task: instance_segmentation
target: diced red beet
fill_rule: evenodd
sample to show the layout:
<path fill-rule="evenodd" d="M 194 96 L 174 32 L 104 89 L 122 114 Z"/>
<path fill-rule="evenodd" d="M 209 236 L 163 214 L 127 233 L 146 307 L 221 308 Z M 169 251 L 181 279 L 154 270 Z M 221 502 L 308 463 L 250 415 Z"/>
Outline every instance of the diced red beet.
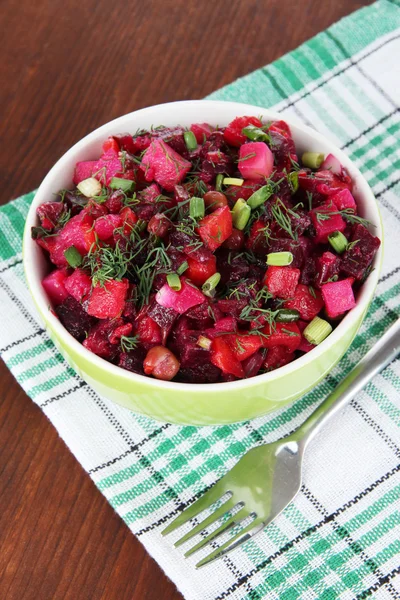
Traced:
<path fill-rule="evenodd" d="M 132 323 L 128 323 L 126 322 L 121 324 L 117 326 L 117 328 L 113 330 L 109 337 L 111 343 L 114 344 L 120 343 L 120 341 L 123 336 L 127 337 L 131 335 L 133 327 Z"/>
<path fill-rule="evenodd" d="M 325 303 L 325 306 L 328 317 L 335 318 L 343 314 L 353 308 L 356 304 L 352 287 L 352 282 L 350 278 L 338 281 L 324 284 L 321 288 L 322 295 Z"/>
<path fill-rule="evenodd" d="M 195 287 L 189 283 L 183 276 L 181 279 L 181 289 L 178 291 L 172 290 L 168 284 L 166 284 L 156 293 L 156 300 L 162 307 L 174 309 L 177 313 L 182 314 L 189 310 L 189 309 L 202 303 L 205 301 L 205 296 Z"/>
<path fill-rule="evenodd" d="M 214 329 L 216 333 L 235 332 L 237 328 L 237 322 L 235 318 L 231 316 L 227 316 L 229 317 L 224 317 L 217 320 L 214 325 Z"/>
<path fill-rule="evenodd" d="M 322 254 L 321 256 L 316 258 L 316 266 L 315 285 L 319 287 L 333 278 L 337 278 L 338 277 L 341 261 L 339 257 L 335 255 L 331 252 L 327 251 Z"/>
<path fill-rule="evenodd" d="M 65 286 L 66 281 L 68 277 L 68 273 L 67 269 L 57 269 L 53 271 L 42 280 L 42 285 L 46 292 L 51 302 L 56 306 L 62 303 L 69 295 L 69 294 Z"/>
<path fill-rule="evenodd" d="M 165 214 L 161 213 L 157 213 L 152 216 L 149 222 L 147 227 L 147 231 L 153 235 L 161 239 L 166 237 L 172 225 L 171 221 L 169 219 Z"/>
<path fill-rule="evenodd" d="M 251 227 L 250 231 L 249 236 L 246 242 L 246 247 L 251 250 L 256 254 L 264 257 L 269 251 L 269 229 L 268 225 L 259 219 L 254 221 Z"/>
<path fill-rule="evenodd" d="M 201 347 L 197 343 L 200 336 L 200 331 L 189 331 L 180 335 L 177 342 L 177 350 L 182 367 L 195 368 L 210 362 L 210 351 Z"/>
<path fill-rule="evenodd" d="M 37 241 L 50 252 L 50 259 L 57 267 L 65 267 L 69 265 L 63 253 L 70 247 L 73 246 L 79 251 L 82 256 L 86 255 L 95 241 L 95 235 L 93 229 L 89 223 L 82 222 L 82 216 L 79 214 L 70 219 L 64 227 L 58 234 L 48 238 L 43 238 Z"/>
<path fill-rule="evenodd" d="M 264 283 L 267 287 L 270 293 L 275 297 L 284 299 L 288 299 L 294 297 L 295 292 L 300 276 L 300 271 L 299 269 L 286 266 L 282 267 L 274 266 L 268 266 L 265 276 Z"/>
<path fill-rule="evenodd" d="M 94 199 L 89 199 L 88 203 L 82 211 L 81 210 L 80 216 L 82 216 L 82 222 L 85 222 L 91 226 L 94 220 L 108 214 L 107 208 L 104 204 L 100 204 L 93 200 Z"/>
<path fill-rule="evenodd" d="M 263 177 L 268 178 L 271 174 L 273 170 L 274 159 L 271 151 L 264 142 L 251 142 L 241 145 L 239 153 L 239 161 L 238 165 L 241 175 L 244 179 L 257 180 Z"/>
<path fill-rule="evenodd" d="M 76 163 L 73 177 L 73 181 L 74 185 L 78 185 L 82 181 L 88 178 L 92 177 L 92 175 L 96 169 L 97 161 L 81 161 Z"/>
<path fill-rule="evenodd" d="M 254 181 L 246 178 L 241 186 L 228 186 L 224 192 L 230 203 L 231 208 L 239 198 L 241 198 L 247 201 L 254 192 L 265 184 L 265 180 L 260 178 L 260 181 Z"/>
<path fill-rule="evenodd" d="M 314 194 L 320 194 L 324 196 L 331 196 L 343 189 L 349 189 L 351 192 L 352 186 L 352 180 L 343 172 L 341 176 L 336 175 L 330 171 L 321 171 L 313 172 L 307 169 L 301 169 L 298 173 L 298 180 L 300 188 L 301 188 Z"/>
<path fill-rule="evenodd" d="M 181 367 L 181 368 L 177 376 L 177 380 L 191 383 L 195 384 L 204 383 L 213 383 L 217 382 L 220 376 L 221 372 L 219 368 L 209 362 L 208 364 L 201 365 L 191 368 Z"/>
<path fill-rule="evenodd" d="M 112 361 L 115 360 L 119 352 L 119 339 L 114 334 L 115 330 L 124 325 L 123 319 L 113 319 L 111 320 L 104 320 L 97 323 L 89 330 L 87 338 L 83 341 L 83 345 L 92 352 L 97 355 Z"/>
<path fill-rule="evenodd" d="M 232 234 L 227 239 L 223 244 L 223 248 L 226 248 L 230 250 L 238 251 L 242 249 L 245 243 L 245 236 L 243 231 L 233 228 Z"/>
<path fill-rule="evenodd" d="M 140 192 L 139 196 L 142 201 L 149 203 L 154 203 L 159 196 L 161 195 L 161 191 L 157 184 L 153 183 Z"/>
<path fill-rule="evenodd" d="M 195 123 L 190 126 L 190 130 L 194 133 L 198 144 L 203 144 L 205 140 L 209 138 L 214 128 L 210 124 L 206 123 Z"/>
<path fill-rule="evenodd" d="M 138 318 L 135 322 L 135 332 L 144 348 L 148 349 L 153 346 L 160 345 L 163 339 L 163 332 L 160 326 L 148 315 L 145 315 Z"/>
<path fill-rule="evenodd" d="M 125 278 L 121 281 L 114 280 L 105 281 L 104 286 L 96 285 L 92 290 L 88 305 L 87 311 L 89 315 L 94 316 L 100 319 L 115 318 L 119 317 L 123 311 L 127 293 L 129 287 L 129 283 Z"/>
<path fill-rule="evenodd" d="M 347 189 L 343 189 L 331 196 L 330 199 L 337 208 L 338 210 L 351 209 L 356 213 L 357 209 L 356 203 L 354 198 L 351 192 Z"/>
<path fill-rule="evenodd" d="M 111 148 L 105 152 L 95 164 L 93 172 L 93 176 L 97 179 L 104 185 L 108 185 L 113 177 L 117 177 L 123 175 L 123 167 L 120 159 L 117 152 L 112 148 Z"/>
<path fill-rule="evenodd" d="M 116 214 L 109 214 L 96 219 L 94 228 L 97 235 L 100 240 L 104 241 L 109 239 L 114 234 L 114 230 L 122 226 L 122 219 L 120 215 Z"/>
<path fill-rule="evenodd" d="M 65 287 L 68 293 L 77 301 L 82 303 L 88 296 L 90 292 L 92 285 L 91 279 L 85 272 L 80 269 L 75 269 L 73 273 L 66 279 L 65 283 Z"/>
<path fill-rule="evenodd" d="M 239 147 L 246 142 L 247 138 L 242 132 L 243 128 L 252 125 L 256 127 L 262 127 L 262 123 L 259 118 L 252 116 L 245 116 L 241 117 L 236 117 L 225 129 L 224 134 L 224 138 L 225 142 L 234 147 Z"/>
<path fill-rule="evenodd" d="M 122 219 L 123 227 L 123 231 L 125 236 L 129 236 L 132 230 L 133 226 L 137 223 L 138 219 L 137 215 L 133 212 L 131 208 L 125 207 L 121 210 L 120 215 Z"/>
<path fill-rule="evenodd" d="M 209 250 L 214 251 L 226 240 L 227 240 L 232 233 L 232 216 L 228 206 L 225 206 L 218 209 L 209 215 L 200 220 L 198 232 L 203 242 Z"/>
<path fill-rule="evenodd" d="M 50 231 L 56 227 L 61 216 L 65 210 L 64 204 L 61 202 L 45 202 L 37 208 L 37 214 L 41 222 L 41 226 L 46 230 Z"/>
<path fill-rule="evenodd" d="M 266 348 L 272 348 L 276 346 L 284 346 L 293 353 L 299 346 L 301 342 L 301 336 L 299 328 L 295 322 L 289 323 L 276 323 L 274 328 L 268 324 L 263 330 L 263 333 L 269 337 L 262 337 L 262 345 Z"/>
<path fill-rule="evenodd" d="M 234 171 L 234 166 L 230 156 L 219 150 L 217 151 L 211 151 L 206 153 L 204 158 L 202 161 L 199 176 L 207 185 L 214 181 L 217 175 L 221 173 L 232 175 Z"/>
<path fill-rule="evenodd" d="M 320 291 L 315 289 L 314 288 L 311 294 L 310 287 L 302 284 L 298 284 L 293 298 L 284 303 L 285 308 L 298 310 L 301 318 L 307 321 L 311 321 L 320 311 L 323 307 L 324 303 Z"/>
<path fill-rule="evenodd" d="M 185 129 L 179 125 L 175 127 L 168 127 L 153 129 L 151 133 L 153 139 L 158 139 L 162 140 L 170 146 L 177 154 L 186 159 L 190 159 L 189 151 L 188 151 L 185 143 L 184 138 Z"/>
<path fill-rule="evenodd" d="M 272 346 L 268 351 L 264 363 L 264 368 L 268 371 L 270 371 L 278 368 L 284 366 L 292 361 L 295 357 L 294 353 L 288 348 L 284 346 Z"/>
<path fill-rule="evenodd" d="M 200 262 L 188 256 L 187 260 L 189 267 L 185 272 L 185 276 L 193 282 L 196 286 L 200 286 L 204 284 L 207 279 L 217 272 L 216 263 L 216 258 L 213 254 L 207 261 Z"/>
<path fill-rule="evenodd" d="M 225 338 L 229 345 L 237 360 L 242 361 L 247 359 L 263 346 L 262 340 L 261 336 L 249 334 L 245 332 L 239 332 L 235 334 L 229 334 L 225 336 Z"/>
<path fill-rule="evenodd" d="M 342 217 L 338 212 L 336 206 L 332 203 L 331 203 L 318 207 L 309 212 L 316 232 L 316 243 L 328 243 L 328 235 L 337 231 L 343 232 L 346 228 L 346 224 Z"/>
<path fill-rule="evenodd" d="M 351 246 L 343 255 L 341 263 L 341 271 L 348 275 L 353 277 L 358 280 L 362 280 L 371 264 L 376 253 L 380 245 L 380 239 L 374 236 L 361 224 L 356 224 L 354 227 L 351 242 Z"/>
<path fill-rule="evenodd" d="M 169 334 L 175 322 L 179 315 L 176 311 L 171 308 L 166 308 L 162 306 L 154 300 L 151 304 L 148 309 L 147 314 L 158 324 L 162 331 L 162 341 L 163 345 L 165 345 Z"/>
<path fill-rule="evenodd" d="M 191 163 L 185 159 L 176 152 L 167 144 L 162 140 L 154 140 L 146 151 L 142 158 L 142 168 L 145 173 L 146 180 L 151 181 L 155 180 L 161 186 L 168 191 L 173 191 L 175 185 L 179 184 L 184 178 L 191 167 Z"/>
<path fill-rule="evenodd" d="M 115 190 L 109 197 L 105 202 L 105 206 L 110 213 L 117 214 L 123 209 L 125 196 L 124 192 L 121 190 Z"/>
<path fill-rule="evenodd" d="M 244 374 L 242 366 L 235 356 L 228 343 L 222 337 L 217 337 L 212 341 L 211 348 L 211 362 L 225 373 L 235 375 L 236 377 L 243 378 Z"/>
<path fill-rule="evenodd" d="M 143 364 L 146 354 L 145 350 L 139 347 L 134 350 L 128 353 L 121 353 L 119 359 L 118 365 L 123 368 L 129 371 L 139 374 L 144 375 Z"/>
<path fill-rule="evenodd" d="M 59 319 L 66 329 L 73 337 L 82 342 L 96 322 L 96 319 L 88 315 L 80 303 L 75 300 L 72 296 L 68 296 L 63 302 L 54 309 Z"/>
<path fill-rule="evenodd" d="M 103 153 L 105 153 L 109 150 L 111 149 L 115 152 L 118 153 L 120 149 L 120 146 L 118 142 L 114 136 L 110 136 L 103 144 L 102 147 Z"/>
<path fill-rule="evenodd" d="M 191 322 L 192 328 L 197 330 L 206 328 L 211 326 L 213 322 L 212 319 L 210 307 L 210 302 L 206 301 L 188 310 L 185 315 Z"/>

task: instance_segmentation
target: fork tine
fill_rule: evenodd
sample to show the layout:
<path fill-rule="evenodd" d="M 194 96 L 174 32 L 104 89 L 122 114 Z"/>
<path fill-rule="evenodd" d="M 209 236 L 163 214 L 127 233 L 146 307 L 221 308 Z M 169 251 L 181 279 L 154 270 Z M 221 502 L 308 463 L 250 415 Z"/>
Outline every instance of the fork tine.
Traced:
<path fill-rule="evenodd" d="M 257 519 L 236 534 L 234 536 L 196 564 L 196 568 L 202 567 L 225 555 L 232 550 L 241 545 L 262 531 L 265 526 L 265 524 Z"/>
<path fill-rule="evenodd" d="M 233 509 L 236 503 L 230 497 L 228 500 L 213 512 L 206 518 L 199 523 L 188 532 L 182 537 L 173 544 L 177 547 L 181 545 L 201 531 L 216 521 L 220 518 L 226 513 Z"/>
<path fill-rule="evenodd" d="M 161 532 L 163 536 L 167 535 L 210 506 L 224 495 L 228 490 L 225 486 L 224 477 L 218 481 L 205 493 L 195 502 L 188 507 L 183 511 Z"/>
<path fill-rule="evenodd" d="M 225 522 L 221 524 L 218 528 L 187 551 L 183 556 L 188 557 L 196 552 L 213 540 L 214 540 L 233 527 L 243 522 L 249 515 L 248 511 L 243 507 L 240 511 L 231 517 Z"/>

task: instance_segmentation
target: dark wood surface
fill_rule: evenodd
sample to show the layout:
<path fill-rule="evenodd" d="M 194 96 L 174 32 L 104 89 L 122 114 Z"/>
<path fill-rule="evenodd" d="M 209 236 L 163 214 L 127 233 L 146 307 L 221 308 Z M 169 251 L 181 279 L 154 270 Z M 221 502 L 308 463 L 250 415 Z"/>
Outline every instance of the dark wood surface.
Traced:
<path fill-rule="evenodd" d="M 38 0 L 3 0 L 1 4 L 2 57 L 0 61 L 0 174 L 2 203 L 36 187 L 54 162 L 75 142 L 91 130 L 115 117 L 147 105 L 176 100 L 199 98 L 243 75 L 281 56 L 343 16 L 368 3 L 355 0 L 213 0 L 112 0 Z M 176 600 L 182 597 L 107 503 L 72 456 L 46 418 L 21 390 L 0 361 L 0 598 L 6 600 L 99 600 Z"/>

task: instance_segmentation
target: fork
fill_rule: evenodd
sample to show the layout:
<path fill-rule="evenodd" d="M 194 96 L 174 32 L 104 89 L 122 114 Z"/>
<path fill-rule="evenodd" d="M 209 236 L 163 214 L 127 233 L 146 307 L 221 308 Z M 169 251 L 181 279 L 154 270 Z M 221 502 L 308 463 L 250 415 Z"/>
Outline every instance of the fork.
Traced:
<path fill-rule="evenodd" d="M 333 415 L 360 392 L 367 383 L 400 353 L 400 319 L 398 319 L 374 346 L 298 429 L 289 435 L 275 442 L 255 447 L 246 453 L 233 468 L 196 501 L 182 512 L 161 533 L 167 535 L 205 510 L 209 509 L 219 501 L 220 505 L 176 542 L 174 546 L 179 546 L 198 534 L 202 534 L 202 539 L 185 553 L 185 557 L 189 556 L 213 542 L 219 537 L 228 532 L 232 534 L 230 538 L 197 563 L 196 568 L 201 567 L 223 556 L 252 538 L 259 533 L 280 514 L 283 509 L 292 501 L 300 489 L 304 453 L 309 443 Z M 215 530 L 207 535 L 207 528 L 222 521 Z"/>

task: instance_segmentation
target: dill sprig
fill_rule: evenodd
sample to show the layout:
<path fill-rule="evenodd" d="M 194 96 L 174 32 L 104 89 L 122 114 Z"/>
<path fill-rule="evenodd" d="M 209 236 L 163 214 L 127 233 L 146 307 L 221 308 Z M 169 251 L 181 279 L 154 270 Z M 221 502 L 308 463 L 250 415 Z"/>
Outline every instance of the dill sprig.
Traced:
<path fill-rule="evenodd" d="M 121 336 L 120 341 L 120 345 L 122 352 L 127 353 L 136 349 L 139 343 L 139 336 Z"/>
<path fill-rule="evenodd" d="M 278 198 L 274 205 L 271 208 L 271 212 L 274 219 L 281 229 L 287 232 L 293 240 L 297 241 L 298 237 L 296 232 L 293 230 L 291 216 L 296 218 L 300 218 L 298 214 L 293 211 L 293 210 L 286 207 L 282 200 Z"/>
<path fill-rule="evenodd" d="M 169 272 L 172 262 L 167 253 L 167 249 L 161 241 L 160 246 L 153 248 L 149 253 L 144 264 L 140 266 L 136 264 L 132 265 L 132 271 L 137 280 L 137 294 L 140 307 L 149 302 L 149 298 L 153 285 L 155 276 L 163 272 Z"/>
<path fill-rule="evenodd" d="M 132 251 L 123 250 L 118 241 L 115 248 L 98 246 L 96 243 L 93 243 L 88 254 L 84 259 L 83 264 L 83 268 L 89 269 L 91 273 L 92 281 L 93 286 L 99 285 L 104 286 L 107 281 L 114 280 L 121 280 L 127 273 L 129 269 L 129 265 L 132 258 Z"/>

